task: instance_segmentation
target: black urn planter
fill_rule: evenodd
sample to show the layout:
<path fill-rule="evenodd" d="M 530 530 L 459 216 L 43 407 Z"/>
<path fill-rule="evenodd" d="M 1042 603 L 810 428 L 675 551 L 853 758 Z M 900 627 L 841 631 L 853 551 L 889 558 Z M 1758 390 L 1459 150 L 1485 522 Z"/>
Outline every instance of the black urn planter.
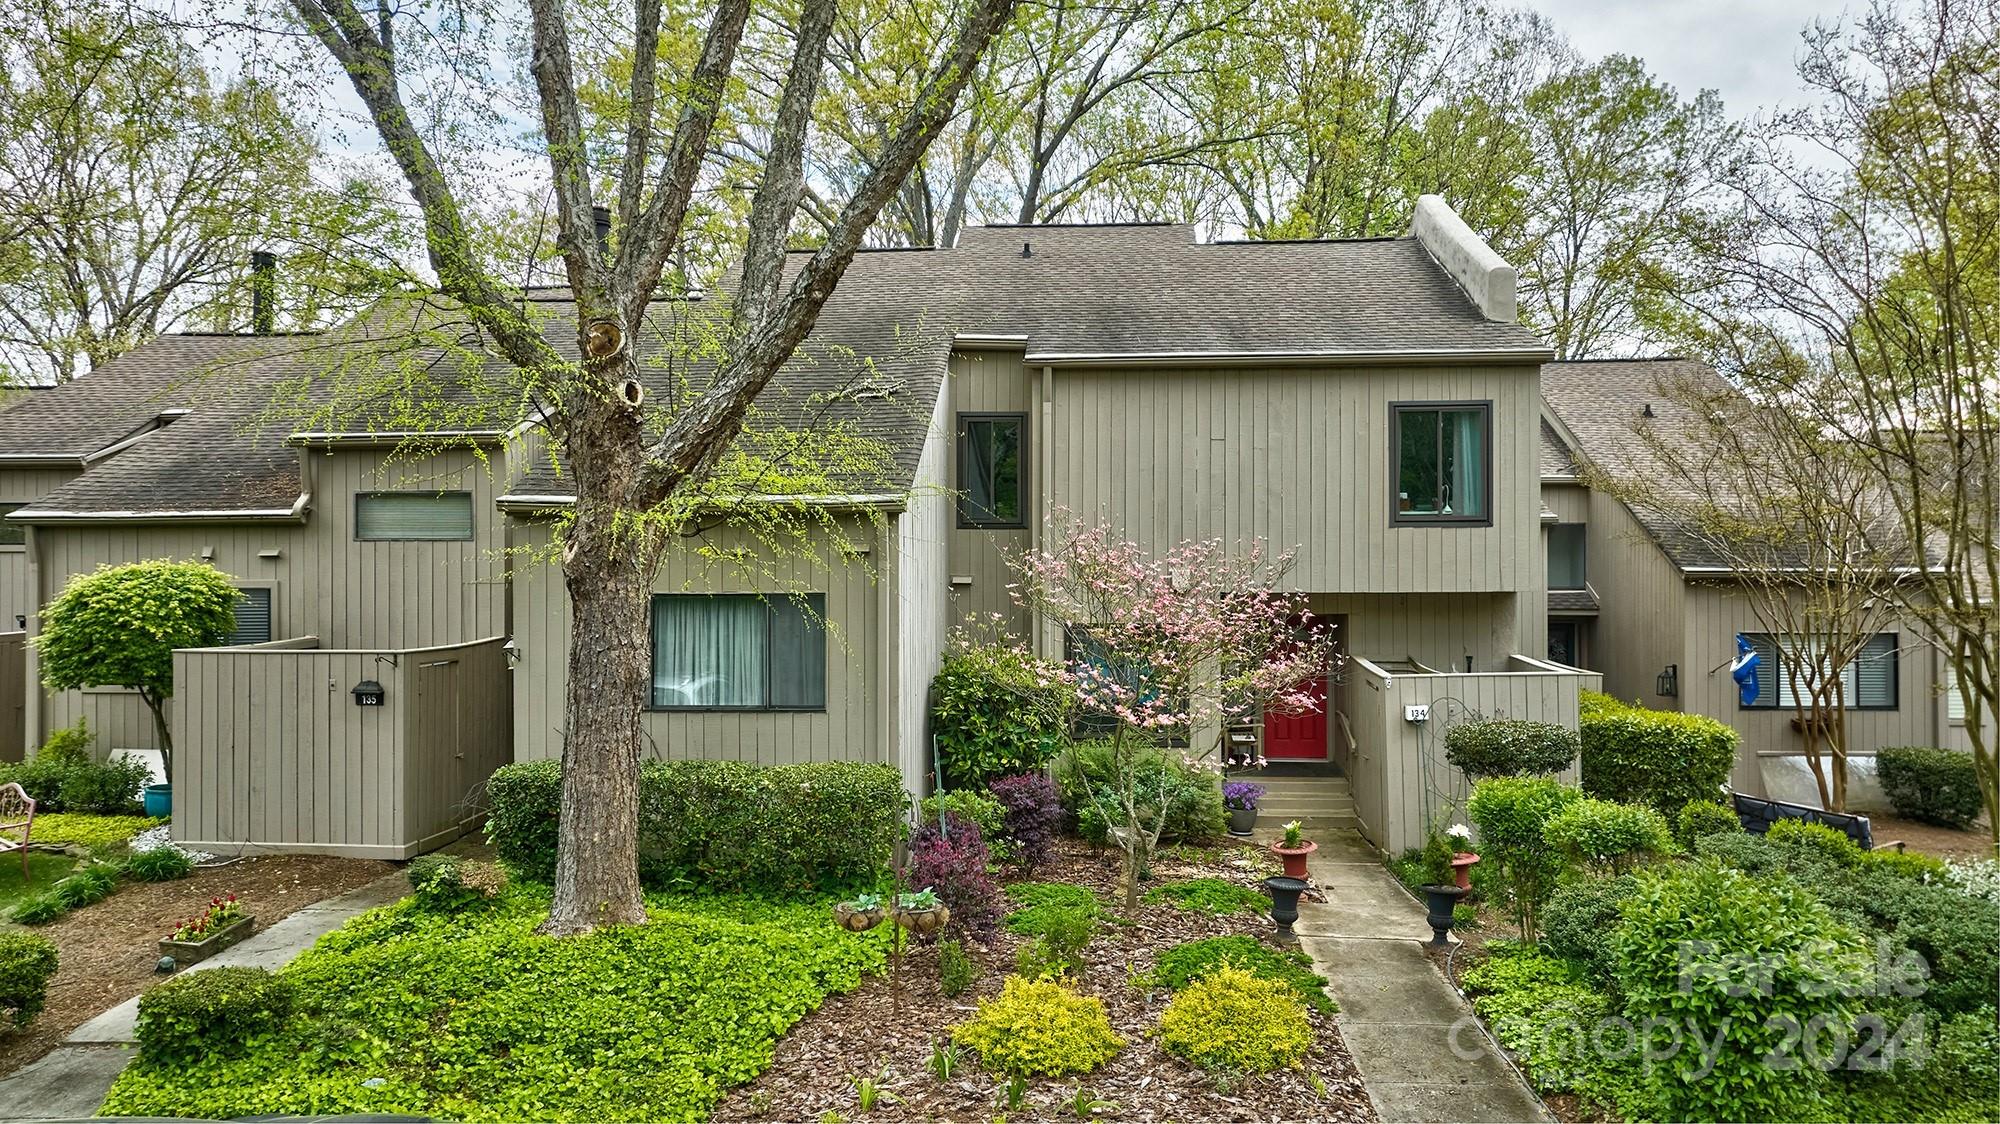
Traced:
<path fill-rule="evenodd" d="M 1448 935 L 1454 924 L 1454 908 L 1470 891 L 1456 886 L 1448 885 L 1427 885 L 1422 888 L 1427 903 L 1427 921 L 1434 932 L 1434 938 L 1430 943 L 1437 947 L 1446 947 L 1450 943 Z"/>
<path fill-rule="evenodd" d="M 1279 940 L 1290 941 L 1297 940 L 1292 928 L 1299 916 L 1298 905 L 1302 894 L 1308 887 L 1308 883 L 1302 879 L 1280 875 L 1266 878 L 1262 884 L 1272 894 L 1272 906 L 1270 914 L 1277 927 Z"/>

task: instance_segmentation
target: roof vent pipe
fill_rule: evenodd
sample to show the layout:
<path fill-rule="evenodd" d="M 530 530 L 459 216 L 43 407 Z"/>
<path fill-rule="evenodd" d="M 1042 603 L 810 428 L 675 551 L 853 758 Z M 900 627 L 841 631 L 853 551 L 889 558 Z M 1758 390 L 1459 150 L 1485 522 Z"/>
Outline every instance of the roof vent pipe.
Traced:
<path fill-rule="evenodd" d="M 1644 404 L 1642 411 L 1642 416 L 1646 418 L 1652 418 L 1657 417 L 1652 406 L 1649 402 Z"/>
<path fill-rule="evenodd" d="M 610 250 L 610 240 L 612 225 L 611 213 L 608 206 L 600 204 L 593 206 L 592 210 L 596 240 L 601 253 L 608 255 Z"/>
<path fill-rule="evenodd" d="M 254 251 L 251 255 L 251 331 L 257 335 L 271 335 L 275 329 L 276 255 L 267 251 Z"/>
<path fill-rule="evenodd" d="M 1021 255 L 1024 259 L 1032 257 L 1032 252 L 1031 243 L 1024 241 Z"/>

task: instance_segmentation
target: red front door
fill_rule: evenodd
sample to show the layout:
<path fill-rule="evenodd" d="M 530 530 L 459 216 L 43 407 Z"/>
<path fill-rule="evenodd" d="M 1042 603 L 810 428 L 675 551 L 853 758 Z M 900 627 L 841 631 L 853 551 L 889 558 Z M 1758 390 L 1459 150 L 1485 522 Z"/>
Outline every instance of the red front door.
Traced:
<path fill-rule="evenodd" d="M 1328 746 L 1327 679 L 1323 675 L 1307 682 L 1304 686 L 1314 701 L 1314 707 L 1309 713 L 1297 714 L 1267 713 L 1265 717 L 1265 754 L 1267 758 L 1295 760 L 1326 760 Z"/>

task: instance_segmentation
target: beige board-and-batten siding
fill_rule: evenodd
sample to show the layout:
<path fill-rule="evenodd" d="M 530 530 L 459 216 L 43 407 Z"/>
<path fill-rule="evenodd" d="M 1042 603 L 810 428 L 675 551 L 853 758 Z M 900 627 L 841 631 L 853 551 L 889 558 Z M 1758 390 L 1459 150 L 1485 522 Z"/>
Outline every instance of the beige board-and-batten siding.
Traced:
<path fill-rule="evenodd" d="M 0 628 L 11 629 L 22 627 L 16 623 L 18 617 L 32 616 L 38 608 L 28 546 L 0 544 Z M 0 468 L 0 504 L 15 505 L 33 503 L 80 474 L 81 468 L 60 467 L 56 468 Z"/>
<path fill-rule="evenodd" d="M 177 697 L 171 724 L 175 745 L 173 838 L 186 847 L 220 853 L 306 853 L 389 859 L 405 859 L 449 842 L 476 824 L 484 807 L 484 780 L 511 756 L 510 682 L 503 637 L 464 644 L 399 650 L 323 650 L 297 639 L 250 647 L 176 651 Z M 366 680 L 382 686 L 381 705 L 359 706 L 352 691 Z"/>
<path fill-rule="evenodd" d="M 1031 547 L 1045 508 L 1046 482 L 1041 463 L 1048 421 L 1040 396 L 1039 367 L 1032 372 L 1024 366 L 1020 349 L 955 350 L 949 360 L 949 376 L 942 391 L 950 412 L 943 420 L 947 434 L 940 457 L 941 479 L 952 492 L 946 515 L 949 521 L 950 609 L 955 623 L 972 616 L 990 619 L 997 614 L 1005 628 L 1016 636 L 1027 637 L 1032 621 L 1031 615 L 1015 602 L 1009 588 L 1017 579 L 1012 563 Z M 960 527 L 957 498 L 960 491 L 957 431 L 957 416 L 968 413 L 1019 413 L 1027 416 L 1027 440 L 1020 454 L 1025 470 L 1023 502 L 1027 510 L 1026 528 Z"/>
<path fill-rule="evenodd" d="M 891 748 L 897 718 L 886 692 L 882 593 L 874 579 L 885 537 L 883 528 L 858 515 L 841 519 L 847 538 L 871 551 L 855 565 L 836 559 L 823 532 L 815 532 L 812 558 L 792 549 L 754 569 L 695 556 L 695 543 L 673 550 L 654 585 L 655 593 L 753 593 L 824 592 L 828 619 L 825 709 L 814 711 L 713 710 L 646 710 L 642 717 L 647 756 L 662 759 L 730 759 L 769 765 L 838 760 L 897 762 Z M 516 518 L 513 529 L 514 635 L 521 655 L 515 670 L 516 756 L 520 761 L 561 757 L 570 631 L 570 605 L 560 566 L 548 558 L 550 526 L 546 520 Z M 769 558 L 752 534 L 725 527 L 709 532 L 704 541 L 717 550 L 745 549 Z M 887 514 L 887 543 L 894 544 L 895 517 Z"/>
<path fill-rule="evenodd" d="M 1356 744 L 1350 781 L 1363 834 L 1391 855 L 1424 844 L 1429 830 L 1464 821 L 1465 777 L 1445 761 L 1443 740 L 1449 726 L 1473 717 L 1523 719 L 1577 728 L 1580 690 L 1597 690 L 1602 681 L 1598 675 L 1514 656 L 1507 671 L 1464 674 L 1392 674 L 1364 658 L 1349 661 L 1347 697 Z M 1410 706 L 1428 706 L 1430 717 L 1424 722 L 1411 722 L 1405 717 Z M 1562 779 L 1576 781 L 1574 765 Z"/>

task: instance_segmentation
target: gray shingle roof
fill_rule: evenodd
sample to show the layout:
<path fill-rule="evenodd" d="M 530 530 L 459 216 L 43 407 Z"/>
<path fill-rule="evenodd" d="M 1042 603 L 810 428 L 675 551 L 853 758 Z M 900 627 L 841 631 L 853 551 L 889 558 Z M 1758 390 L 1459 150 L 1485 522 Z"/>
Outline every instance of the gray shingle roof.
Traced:
<path fill-rule="evenodd" d="M 1564 613 L 1581 614 L 1598 612 L 1600 607 L 1597 596 L 1589 589 L 1582 590 L 1550 590 L 1547 594 L 1547 611 L 1551 613 Z"/>
<path fill-rule="evenodd" d="M 266 340 L 251 341 L 239 335 L 175 334 L 156 338 L 73 382 L 19 396 L 0 418 L 0 457 L 21 458 L 79 459 L 94 454 L 155 422 L 162 410 L 187 406 L 198 394 L 201 373 L 234 364 Z"/>
<path fill-rule="evenodd" d="M 1572 452 L 1555 429 L 1546 419 L 1542 419 L 1540 425 L 1540 473 L 1544 478 L 1575 476 L 1576 464 Z"/>

